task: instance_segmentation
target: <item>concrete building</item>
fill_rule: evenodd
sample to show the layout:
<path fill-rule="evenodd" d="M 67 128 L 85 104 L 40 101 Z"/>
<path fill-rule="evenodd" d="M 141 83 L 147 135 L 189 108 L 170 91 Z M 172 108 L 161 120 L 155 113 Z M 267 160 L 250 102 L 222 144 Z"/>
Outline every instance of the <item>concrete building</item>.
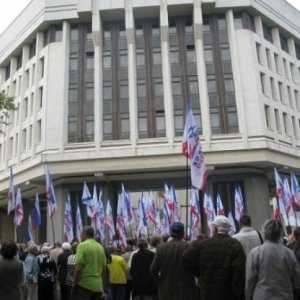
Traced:
<path fill-rule="evenodd" d="M 136 201 L 143 191 L 155 190 L 158 201 L 162 197 L 164 182 L 171 182 L 175 185 L 185 213 L 186 161 L 180 150 L 186 105 L 190 101 L 200 126 L 202 142 L 209 171 L 208 189 L 215 195 L 220 192 L 226 211 L 232 210 L 234 185 L 238 183 L 242 188 L 248 212 L 252 215 L 255 225 L 259 226 L 272 213 L 271 200 L 274 195 L 273 166 L 284 172 L 300 170 L 300 12 L 283 0 L 109 0 L 33 0 L 0 36 L 0 90 L 15 98 L 17 110 L 7 116 L 3 115 L 0 139 L 0 239 L 12 238 L 14 231 L 12 220 L 6 213 L 9 167 L 13 166 L 15 184 L 21 186 L 25 213 L 25 222 L 17 231 L 19 241 L 26 239 L 26 224 L 37 190 L 42 201 L 43 223 L 38 239 L 52 241 L 51 226 L 46 214 L 44 168 L 47 164 L 53 176 L 59 209 L 54 218 L 56 239 L 62 240 L 64 205 L 67 193 L 71 194 L 73 209 L 80 202 L 83 180 L 103 188 L 105 200 L 110 199 L 115 205 L 121 182 L 125 183 Z"/>

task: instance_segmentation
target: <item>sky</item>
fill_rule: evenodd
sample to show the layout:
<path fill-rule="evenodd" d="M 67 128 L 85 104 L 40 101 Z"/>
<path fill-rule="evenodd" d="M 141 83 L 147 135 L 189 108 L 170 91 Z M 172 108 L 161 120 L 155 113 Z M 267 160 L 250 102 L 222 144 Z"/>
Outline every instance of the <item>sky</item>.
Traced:
<path fill-rule="evenodd" d="M 31 0 L 11 0 L 7 1 L 4 0 L 0 1 L 0 33 L 2 33 L 5 29 L 14 19 L 30 1 Z M 288 0 L 290 3 L 300 10 L 300 0 Z M 278 0 L 274 0 L 272 1 L 276 1 Z"/>

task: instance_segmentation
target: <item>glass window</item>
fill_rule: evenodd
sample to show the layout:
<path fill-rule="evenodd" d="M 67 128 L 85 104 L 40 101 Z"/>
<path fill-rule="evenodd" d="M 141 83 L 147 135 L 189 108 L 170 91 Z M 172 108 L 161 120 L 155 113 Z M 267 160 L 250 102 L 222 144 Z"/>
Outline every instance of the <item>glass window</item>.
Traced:
<path fill-rule="evenodd" d="M 267 105 L 264 106 L 265 110 L 265 115 L 266 125 L 268 129 L 272 129 L 271 122 L 270 111 L 270 107 Z"/>
<path fill-rule="evenodd" d="M 260 72 L 260 73 L 261 89 L 263 94 L 266 94 L 266 75 L 264 73 Z"/>
<path fill-rule="evenodd" d="M 272 28 L 266 24 L 264 22 L 263 25 L 263 30 L 264 38 L 270 42 L 271 43 L 273 43 Z"/>
<path fill-rule="evenodd" d="M 280 134 L 281 130 L 280 118 L 278 109 L 276 109 L 274 110 L 275 114 L 276 128 L 277 132 L 279 132 Z"/>
<path fill-rule="evenodd" d="M 261 44 L 257 43 L 256 42 L 256 47 L 257 59 L 259 64 L 262 64 L 262 60 L 261 49 Z"/>
<path fill-rule="evenodd" d="M 137 53 L 136 58 L 136 62 L 137 66 L 143 66 L 145 63 L 145 57 L 143 53 Z"/>
<path fill-rule="evenodd" d="M 282 33 L 280 33 L 280 41 L 282 50 L 288 53 L 288 40 L 286 36 Z"/>
<path fill-rule="evenodd" d="M 156 53 L 158 52 L 153 52 L 152 59 L 153 57 L 153 64 L 156 65 L 160 65 L 161 63 L 161 54 L 160 52 Z"/>
<path fill-rule="evenodd" d="M 93 70 L 94 68 L 94 54 L 92 53 L 88 53 L 86 59 L 86 66 L 87 70 Z M 78 65 L 77 66 L 78 68 Z"/>
<path fill-rule="evenodd" d="M 127 54 L 123 54 L 121 55 L 120 56 L 120 67 L 127 67 L 128 65 L 128 58 Z"/>
<path fill-rule="evenodd" d="M 103 57 L 103 67 L 107 69 L 110 69 L 112 65 L 111 56 L 106 55 L 104 56 Z"/>
<path fill-rule="evenodd" d="M 296 43 L 295 43 L 296 57 L 299 61 L 300 59 L 300 44 Z"/>

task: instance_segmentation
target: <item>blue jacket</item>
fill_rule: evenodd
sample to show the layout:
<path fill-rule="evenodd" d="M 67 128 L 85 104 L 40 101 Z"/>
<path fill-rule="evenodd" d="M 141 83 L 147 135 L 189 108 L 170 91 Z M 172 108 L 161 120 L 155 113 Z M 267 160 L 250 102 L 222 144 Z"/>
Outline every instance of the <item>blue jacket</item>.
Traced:
<path fill-rule="evenodd" d="M 39 266 L 38 264 L 37 257 L 31 254 L 28 254 L 24 262 L 25 284 L 26 283 L 37 283 L 38 279 Z"/>

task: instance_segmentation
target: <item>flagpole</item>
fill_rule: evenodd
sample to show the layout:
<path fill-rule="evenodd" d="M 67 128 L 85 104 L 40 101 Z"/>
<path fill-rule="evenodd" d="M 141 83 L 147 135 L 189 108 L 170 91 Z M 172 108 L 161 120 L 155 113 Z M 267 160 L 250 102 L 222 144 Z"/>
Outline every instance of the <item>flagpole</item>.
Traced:
<path fill-rule="evenodd" d="M 189 162 L 188 164 L 189 160 L 187 155 L 186 158 L 186 233 L 188 229 L 188 201 L 189 203 L 188 198 L 189 182 Z"/>
<path fill-rule="evenodd" d="M 54 224 L 53 217 L 50 217 L 51 219 L 52 234 L 53 236 L 53 244 L 55 244 L 56 240 L 55 233 L 55 229 Z"/>

